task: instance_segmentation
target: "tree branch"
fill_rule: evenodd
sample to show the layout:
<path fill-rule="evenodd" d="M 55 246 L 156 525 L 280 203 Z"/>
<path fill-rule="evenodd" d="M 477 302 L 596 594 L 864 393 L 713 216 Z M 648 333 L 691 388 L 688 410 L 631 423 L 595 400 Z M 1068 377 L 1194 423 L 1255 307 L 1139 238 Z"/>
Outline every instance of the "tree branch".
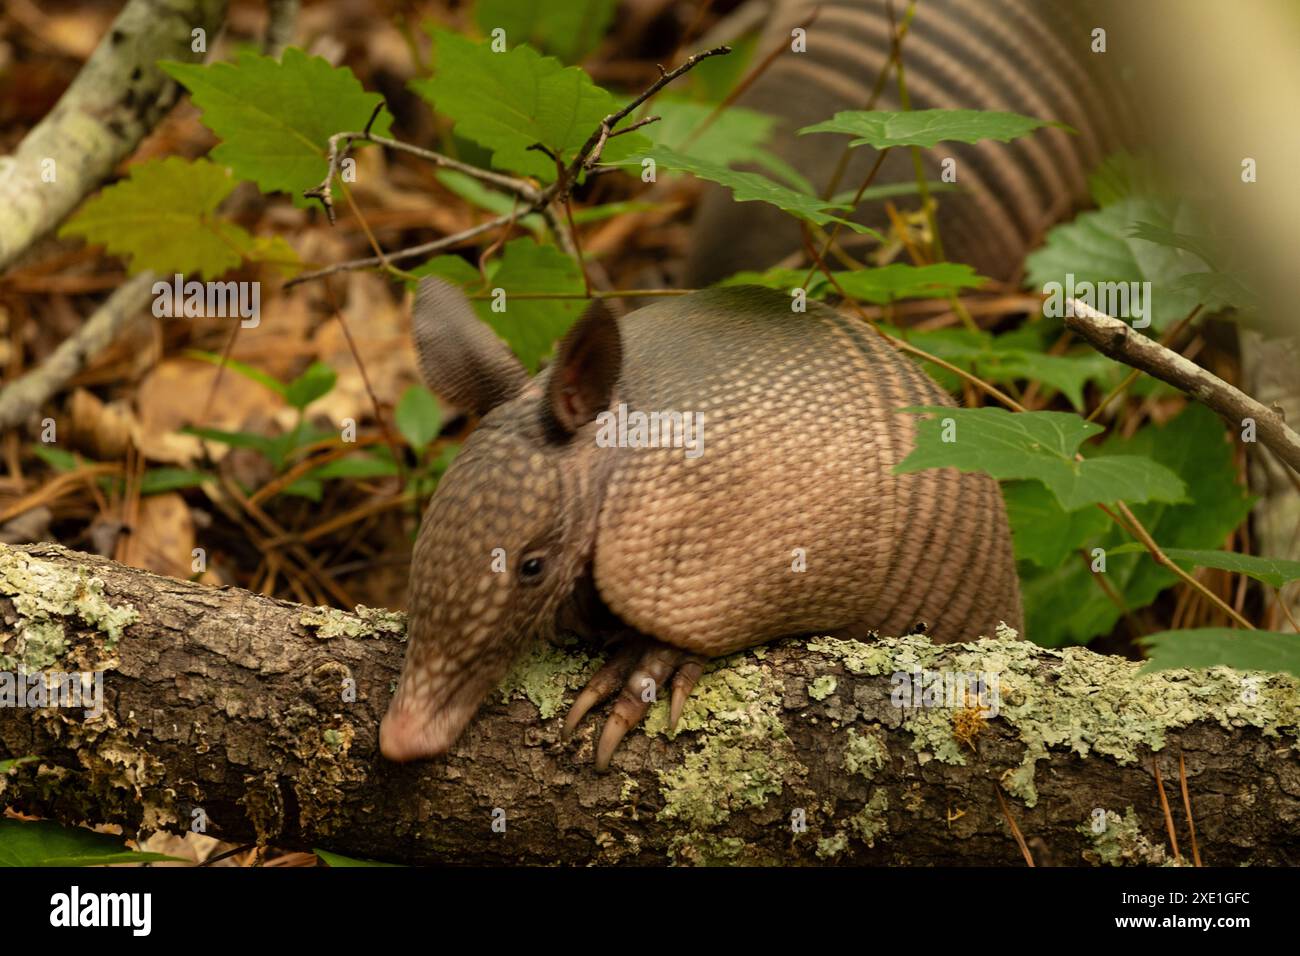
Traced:
<path fill-rule="evenodd" d="M 1159 863 L 1170 857 L 1153 769 L 1158 759 L 1167 787 L 1180 787 L 1178 757 L 1183 753 L 1199 851 L 1207 865 L 1300 863 L 1293 827 L 1300 814 L 1300 781 L 1295 774 L 1297 680 L 1283 676 L 1246 677 L 1228 670 L 1140 675 L 1136 663 L 1079 649 L 1049 650 L 1011 639 L 939 647 L 918 636 L 862 644 L 824 639 L 782 642 L 720 661 L 698 684 L 675 738 L 665 734 L 663 701 L 622 746 L 610 775 L 597 775 L 590 764 L 598 722 L 588 718 L 568 745 L 558 739 L 565 705 L 596 663 L 583 653 L 539 646 L 524 659 L 447 758 L 398 767 L 378 757 L 375 732 L 401 664 L 401 616 L 382 611 L 339 612 L 165 578 L 50 545 L 0 549 L 0 669 L 13 670 L 22 659 L 43 671 L 98 671 L 103 673 L 103 714 L 86 720 L 81 709 L 0 707 L 0 759 L 38 756 L 0 776 L 0 799 L 17 809 L 67 821 L 118 822 L 130 830 L 185 829 L 200 819 L 216 837 L 414 863 L 967 863 L 1024 865 L 1011 825 L 1021 831 L 1038 864 Z M 898 708 L 890 697 L 914 667 L 948 675 L 997 674 L 998 716 L 963 705 Z M 1175 799 L 1174 826 L 1187 833 L 1186 814 Z"/>
<path fill-rule="evenodd" d="M 1115 360 L 1145 372 L 1177 388 L 1210 408 L 1239 429 L 1247 418 L 1255 420 L 1259 439 L 1295 472 L 1300 473 L 1300 435 L 1289 427 L 1279 409 L 1270 409 L 1198 365 L 1144 335 L 1134 334 L 1126 323 L 1096 310 L 1076 299 L 1072 301 L 1074 314 L 1065 318 L 1066 326 L 1085 339 L 1100 352 Z"/>

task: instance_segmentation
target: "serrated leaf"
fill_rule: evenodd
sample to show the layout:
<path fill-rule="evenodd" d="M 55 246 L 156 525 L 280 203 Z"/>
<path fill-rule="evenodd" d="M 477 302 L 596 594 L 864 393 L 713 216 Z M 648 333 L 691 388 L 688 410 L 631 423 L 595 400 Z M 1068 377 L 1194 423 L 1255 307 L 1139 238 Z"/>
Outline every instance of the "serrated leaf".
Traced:
<path fill-rule="evenodd" d="M 189 161 L 175 156 L 131 166 L 128 178 L 106 188 L 86 202 L 76 214 L 58 230 L 60 236 L 78 235 L 93 243 L 104 245 L 110 253 L 128 258 L 130 274 L 151 270 L 167 277 L 175 273 L 212 278 L 239 266 L 254 240 L 242 228 L 217 215 L 216 210 L 238 183 L 228 169 L 204 159 Z"/>
<path fill-rule="evenodd" d="M 1198 302 L 1191 290 L 1174 285 L 1177 280 L 1188 273 L 1204 271 L 1203 263 L 1189 252 L 1151 242 L 1131 235 L 1138 222 L 1152 223 L 1170 228 L 1193 217 L 1189 203 L 1143 199 L 1128 199 L 1096 211 L 1086 212 L 1048 232 L 1045 244 L 1026 258 L 1026 287 L 1045 290 L 1050 282 L 1078 288 L 1080 284 L 1150 282 L 1150 295 L 1144 303 L 1145 317 L 1157 332 L 1184 317 Z M 1114 317 L 1137 320 L 1136 310 L 1131 302 L 1126 306 L 1130 314 Z M 1093 306 L 1107 312 L 1107 304 L 1093 300 Z M 1123 310 L 1111 307 L 1112 314 Z"/>
<path fill-rule="evenodd" d="M 556 59 L 543 56 L 526 45 L 496 53 L 487 45 L 433 27 L 436 66 L 433 77 L 412 81 L 411 87 L 440 113 L 454 121 L 456 133 L 492 151 L 494 166 L 551 182 L 556 176 L 556 162 L 542 152 L 529 148 L 540 143 L 568 164 L 604 118 L 617 109 L 613 95 L 595 85 L 581 68 L 564 66 Z M 605 160 L 613 161 L 635 149 L 643 149 L 649 142 L 638 132 L 611 138 L 604 151 Z"/>
<path fill-rule="evenodd" d="M 652 113 L 661 118 L 643 130 L 656 147 L 664 147 L 722 167 L 749 162 L 774 175 L 786 185 L 798 191 L 810 194 L 817 192 L 812 184 L 796 169 L 765 147 L 777 121 L 770 115 L 739 107 L 728 107 L 720 111 L 712 104 L 694 102 L 671 96 L 660 96 L 654 101 Z"/>
<path fill-rule="evenodd" d="M 918 423 L 916 448 L 894 471 L 898 474 L 951 466 L 962 471 L 980 471 L 998 478 L 1042 481 L 1066 512 L 1094 503 L 1182 500 L 1186 488 L 1177 476 L 1154 461 L 1142 457 L 1113 455 L 1076 461 L 1074 457 L 1083 441 L 1102 429 L 1074 414 L 1055 412 L 1031 412 L 1013 413 L 997 408 L 960 409 L 941 406 L 907 408 L 902 411 L 933 416 Z M 944 441 L 945 419 L 955 424 L 955 441 Z"/>
<path fill-rule="evenodd" d="M 667 147 L 661 146 L 623 159 L 618 165 L 639 167 L 644 158 L 650 158 L 662 169 L 685 172 L 729 188 L 736 202 L 763 201 L 806 221 L 819 225 L 839 223 L 857 233 L 870 235 L 883 243 L 884 237 L 875 230 L 833 215 L 833 212 L 843 211 L 846 207 L 782 185 L 759 173 L 736 170 L 680 153 Z"/>
<path fill-rule="evenodd" d="M 1168 197 L 1173 195 L 1171 188 L 1152 157 L 1146 154 L 1133 154 L 1121 151 L 1110 155 L 1088 176 L 1089 193 L 1098 207 L 1104 207 L 1126 199 Z"/>
<path fill-rule="evenodd" d="M 1160 632 L 1148 636 L 1139 641 L 1147 651 L 1149 659 L 1142 672 L 1181 668 L 1194 669 L 1226 666 L 1241 671 L 1260 671 L 1274 673 L 1287 673 L 1300 677 L 1300 634 L 1238 630 L 1223 628 L 1203 628 Z"/>
<path fill-rule="evenodd" d="M 1012 531 L 1015 556 L 1018 560 L 1027 560 L 1046 568 L 1054 568 L 1072 558 L 1072 553 L 1093 537 L 1105 531 L 1111 522 L 1099 508 L 1086 506 L 1070 512 L 1063 510 L 1051 492 L 1038 481 L 1013 481 L 1002 484 L 1002 490 Z"/>
<path fill-rule="evenodd" d="M 579 296 L 585 291 L 582 276 L 575 262 L 554 246 L 538 244 L 526 237 L 506 243 L 499 261 L 491 263 L 489 291 L 500 288 L 505 292 L 505 312 L 493 311 L 491 301 L 471 300 L 476 312 L 508 344 L 530 372 L 536 371 L 542 359 L 585 307 L 583 299 L 532 299 L 511 297 L 523 293 L 573 293 Z M 437 275 L 461 286 L 470 294 L 484 292 L 479 272 L 459 257 L 444 254 L 412 270 L 416 276 Z"/>
<path fill-rule="evenodd" d="M 429 390 L 420 385 L 413 385 L 406 389 L 402 395 L 395 410 L 395 421 L 397 429 L 416 452 L 422 451 L 438 434 L 441 428 L 442 420 L 441 410 L 437 400 Z"/>
<path fill-rule="evenodd" d="M 1129 439 L 1111 438 L 1099 450 L 1107 454 L 1136 454 L 1152 458 L 1179 476 L 1186 486 L 1189 502 L 1175 504 L 1152 502 L 1133 506 L 1133 512 L 1163 548 L 1215 548 L 1248 514 L 1253 501 L 1238 483 L 1232 447 L 1217 416 L 1199 404 L 1191 404 L 1165 426 L 1147 425 Z M 1122 614 L 1093 579 L 1094 574 L 1081 562 L 1067 562 L 1057 569 L 1027 574 L 1022 578 L 1027 634 L 1037 643 L 1047 646 L 1086 642 L 1111 630 Z M 1161 591 L 1179 581 L 1172 572 L 1122 548 L 1132 538 L 1113 525 L 1106 533 L 1086 543 L 1087 548 L 1102 547 L 1107 555 L 1105 579 L 1129 609 L 1140 609 L 1154 601 Z"/>
<path fill-rule="evenodd" d="M 121 838 L 75 826 L 64 826 L 51 821 L 26 821 L 0 818 L 0 867 L 67 867 L 180 860 L 164 854 L 133 851 L 124 845 Z"/>
<path fill-rule="evenodd" d="M 815 133 L 840 133 L 856 137 L 848 144 L 853 147 L 866 145 L 879 149 L 890 147 L 911 146 L 930 148 L 942 141 L 973 143 L 989 139 L 1005 142 L 1028 134 L 1041 127 L 1052 126 L 1072 131 L 1062 123 L 1042 120 L 1008 112 L 958 109 L 930 109 L 907 111 L 840 111 L 830 120 L 799 129 L 799 135 Z"/>
<path fill-rule="evenodd" d="M 504 29 L 507 45 L 529 43 L 570 63 L 577 62 L 599 44 L 613 16 L 618 0 L 478 0 L 476 18 L 480 30 L 487 36 L 497 29 Z"/>
<path fill-rule="evenodd" d="M 1219 550 L 1168 548 L 1161 546 L 1162 552 L 1176 563 L 1240 573 L 1275 587 L 1280 588 L 1292 581 L 1300 580 L 1300 561 L 1264 557 Z M 1110 549 L 1110 554 L 1137 553 L 1149 553 L 1143 545 L 1135 542 Z"/>
<path fill-rule="evenodd" d="M 223 141 L 210 152 L 213 160 L 230 166 L 239 178 L 254 181 L 263 192 L 287 191 L 297 206 L 311 204 L 301 193 L 320 183 L 327 171 L 328 137 L 340 132 L 362 130 L 383 97 L 365 91 L 349 68 L 332 66 L 322 58 L 289 46 L 279 60 L 244 50 L 235 64 L 221 62 L 205 65 L 161 61 L 159 66 L 188 89 L 195 104 L 203 110 L 202 122 Z M 383 109 L 370 128 L 375 134 L 388 135 L 392 117 Z"/>
<path fill-rule="evenodd" d="M 814 272 L 806 287 L 803 282 L 810 276 L 807 269 L 774 268 L 761 272 L 743 272 L 726 278 L 719 285 L 752 284 L 787 291 L 803 287 L 810 298 L 821 299 L 837 293 L 836 284 L 852 297 L 879 304 L 886 304 L 903 299 L 944 297 L 969 288 L 980 288 L 987 280 L 965 264 L 944 263 L 922 266 L 895 263 L 883 267 L 850 271 L 833 272 L 834 283 L 830 282 L 822 272 Z"/>

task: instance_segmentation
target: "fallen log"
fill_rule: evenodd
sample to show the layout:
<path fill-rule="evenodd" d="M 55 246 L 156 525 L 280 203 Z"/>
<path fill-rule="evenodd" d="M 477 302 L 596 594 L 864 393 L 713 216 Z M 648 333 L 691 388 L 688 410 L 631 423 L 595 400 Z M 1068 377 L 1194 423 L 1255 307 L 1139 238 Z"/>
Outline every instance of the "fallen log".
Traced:
<path fill-rule="evenodd" d="M 1005 864 L 1159 864 L 1173 861 L 1172 828 L 1184 863 L 1191 858 L 1190 806 L 1197 852 L 1206 865 L 1300 864 L 1300 687 L 1294 677 L 1230 671 L 1139 673 L 1140 664 L 1078 648 L 1050 650 L 1008 637 L 941 647 L 916 634 L 867 644 L 826 639 L 789 640 L 718 661 L 698 684 L 676 735 L 667 733 L 663 700 L 623 744 L 608 775 L 596 775 L 590 762 L 599 721 L 589 717 L 567 744 L 558 734 L 565 707 L 599 659 L 577 648 L 537 647 L 520 663 L 448 756 L 398 767 L 378 756 L 377 727 L 401 665 L 403 617 L 390 611 L 311 608 L 242 591 L 165 578 L 53 545 L 0 546 L 0 673 L 0 760 L 35 757 L 0 773 L 0 805 L 67 822 L 116 822 L 131 832 L 198 829 L 226 839 L 408 863 L 553 863 Z M 16 671 L 89 672 L 102 677 L 102 700 L 89 693 L 71 706 L 27 706 Z M 1158 765 L 1169 811 L 1166 819 L 1155 774 Z"/>

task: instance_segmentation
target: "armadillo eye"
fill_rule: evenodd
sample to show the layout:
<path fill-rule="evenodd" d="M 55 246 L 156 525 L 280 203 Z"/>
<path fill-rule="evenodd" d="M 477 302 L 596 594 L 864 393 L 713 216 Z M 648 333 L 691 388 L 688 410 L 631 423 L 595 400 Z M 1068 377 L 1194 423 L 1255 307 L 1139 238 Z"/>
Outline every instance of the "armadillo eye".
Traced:
<path fill-rule="evenodd" d="M 533 556 L 527 558 L 520 564 L 519 575 L 522 580 L 526 582 L 531 582 L 535 581 L 541 577 L 544 567 L 544 563 L 541 557 Z"/>

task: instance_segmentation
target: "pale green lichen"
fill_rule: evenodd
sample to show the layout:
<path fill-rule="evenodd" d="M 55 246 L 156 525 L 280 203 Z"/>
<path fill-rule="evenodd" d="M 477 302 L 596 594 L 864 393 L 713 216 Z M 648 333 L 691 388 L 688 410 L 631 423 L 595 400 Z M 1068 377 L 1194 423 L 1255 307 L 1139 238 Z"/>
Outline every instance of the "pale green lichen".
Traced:
<path fill-rule="evenodd" d="M 589 656 L 581 651 L 565 649 L 545 641 L 539 641 L 530 647 L 516 662 L 498 687 L 501 700 L 508 700 L 517 693 L 522 693 L 537 707 L 543 719 L 550 719 L 565 710 L 568 692 L 582 687 L 600 665 L 600 658 Z"/>
<path fill-rule="evenodd" d="M 0 657 L 2 669 L 32 671 L 46 669 L 57 663 L 67 648 L 63 621 L 73 617 L 103 634 L 103 647 L 111 650 L 121 638 L 125 627 L 139 620 L 138 611 L 129 605 L 114 606 L 105 596 L 105 583 L 84 567 L 66 567 L 35 558 L 24 552 L 0 546 L 0 594 L 10 599 L 19 618 L 13 630 L 14 642 Z"/>
<path fill-rule="evenodd" d="M 847 819 L 853 833 L 869 847 L 874 847 L 876 839 L 888 834 L 889 828 L 886 814 L 889 806 L 887 790 L 881 788 L 875 788 L 871 797 L 861 810 Z"/>
<path fill-rule="evenodd" d="M 735 811 L 766 805 L 770 798 L 783 792 L 787 779 L 807 773 L 797 759 L 781 718 L 780 696 L 766 683 L 763 672 L 747 655 L 729 661 L 703 675 L 684 708 L 679 729 L 703 731 L 700 749 L 686 754 L 679 766 L 658 772 L 664 804 L 658 818 L 705 828 L 721 824 Z M 647 721 L 647 733 L 663 733 L 666 723 L 666 703 L 662 700 L 653 707 Z"/>
<path fill-rule="evenodd" d="M 836 677 L 832 675 L 822 675 L 812 681 L 808 688 L 808 694 L 811 699 L 819 701 L 823 700 L 835 692 L 838 684 Z"/>
<path fill-rule="evenodd" d="M 355 639 L 377 637 L 383 634 L 405 634 L 406 619 L 403 613 L 357 605 L 354 612 L 350 613 L 334 608 L 322 606 L 304 609 L 299 618 L 299 624 L 312 629 L 317 637 L 324 640 L 340 637 L 346 637 Z"/>
<path fill-rule="evenodd" d="M 880 676 L 922 668 L 996 675 L 999 697 L 996 717 L 1015 729 L 1025 747 L 1022 764 L 1005 778 L 1006 789 L 1033 807 L 1037 801 L 1034 766 L 1053 751 L 1104 755 L 1123 765 L 1136 762 L 1146 750 L 1161 750 L 1169 731 L 1209 719 L 1226 728 L 1254 727 L 1268 737 L 1290 737 L 1292 749 L 1300 751 L 1300 680 L 1286 675 L 1265 675 L 1248 683 L 1243 674 L 1226 668 L 1198 671 L 1172 670 L 1140 675 L 1139 665 L 1123 658 L 1098 655 L 1083 648 L 1045 649 L 1024 641 L 1000 639 L 943 647 L 917 635 L 865 643 L 824 638 L 812 639 L 807 646 L 837 659 L 850 674 Z M 902 728 L 912 733 L 919 759 L 964 764 L 966 755 L 953 733 L 952 712 L 944 707 L 910 710 Z"/>
<path fill-rule="evenodd" d="M 849 773 L 862 775 L 867 780 L 872 779 L 876 771 L 882 768 L 888 760 L 889 752 L 882 733 L 877 727 L 870 728 L 865 735 L 859 735 L 854 728 L 850 727 L 847 732 L 848 741 L 844 758 L 844 767 Z"/>
<path fill-rule="evenodd" d="M 1127 806 L 1123 819 L 1112 810 L 1105 810 L 1105 821 L 1099 833 L 1091 818 L 1075 828 L 1090 840 L 1091 848 L 1083 850 L 1084 859 L 1095 866 L 1145 865 L 1150 866 L 1166 865 L 1170 862 L 1163 846 L 1148 839 L 1141 831 L 1138 818 L 1132 806 Z"/>
<path fill-rule="evenodd" d="M 817 842 L 816 854 L 819 859 L 826 859 L 838 856 L 846 850 L 848 845 L 848 835 L 842 831 L 837 831 L 833 836 L 821 838 Z"/>
<path fill-rule="evenodd" d="M 696 866 L 770 866 L 775 864 L 775 859 L 764 851 L 749 844 L 743 838 L 720 836 L 708 833 L 692 832 L 674 838 L 669 845 L 669 855 L 674 863 Z"/>

